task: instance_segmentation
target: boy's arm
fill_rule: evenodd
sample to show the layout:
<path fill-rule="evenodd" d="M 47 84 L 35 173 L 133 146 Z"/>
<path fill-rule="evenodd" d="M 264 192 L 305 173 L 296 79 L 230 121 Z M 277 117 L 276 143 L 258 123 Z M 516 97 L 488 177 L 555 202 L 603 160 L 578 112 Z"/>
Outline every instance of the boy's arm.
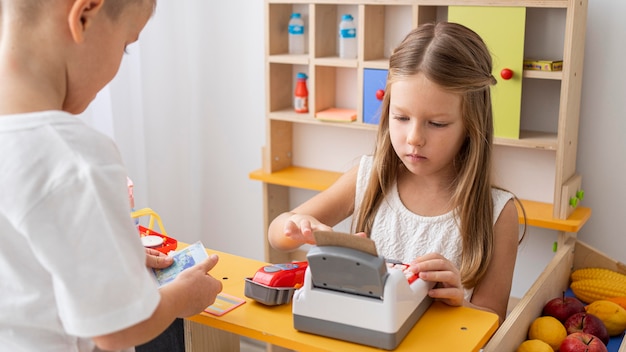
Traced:
<path fill-rule="evenodd" d="M 222 282 L 210 276 L 207 272 L 213 268 L 219 259 L 216 255 L 211 255 L 208 259 L 180 273 L 174 281 L 160 289 L 161 300 L 151 317 L 139 323 L 122 330 L 93 338 L 93 340 L 100 349 L 107 350 L 118 350 L 142 344 L 153 339 L 161 333 L 178 317 L 185 317 L 200 313 L 215 301 L 216 296 L 222 289 Z"/>

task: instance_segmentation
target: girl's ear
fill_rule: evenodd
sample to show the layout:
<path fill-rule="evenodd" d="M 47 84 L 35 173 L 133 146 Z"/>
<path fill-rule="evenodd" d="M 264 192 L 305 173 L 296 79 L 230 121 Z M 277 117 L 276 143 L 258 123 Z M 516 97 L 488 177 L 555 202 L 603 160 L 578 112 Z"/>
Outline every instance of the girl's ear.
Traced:
<path fill-rule="evenodd" d="M 75 0 L 70 9 L 68 16 L 68 21 L 69 27 L 73 40 L 77 43 L 81 43 L 84 39 L 84 34 L 94 20 L 95 16 L 99 13 L 105 0 Z"/>

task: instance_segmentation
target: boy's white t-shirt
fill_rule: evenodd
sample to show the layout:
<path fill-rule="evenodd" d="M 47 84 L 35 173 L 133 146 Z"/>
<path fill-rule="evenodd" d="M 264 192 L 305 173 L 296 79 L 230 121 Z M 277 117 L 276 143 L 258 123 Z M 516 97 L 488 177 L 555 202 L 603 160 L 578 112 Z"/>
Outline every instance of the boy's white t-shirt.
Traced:
<path fill-rule="evenodd" d="M 408 263 L 420 256 L 430 253 L 439 253 L 460 268 L 461 263 L 462 241 L 459 226 L 453 210 L 443 215 L 429 217 L 416 214 L 407 209 L 402 202 L 399 196 L 396 183 L 391 188 L 389 195 L 382 202 L 377 212 L 370 235 L 371 239 L 376 243 L 378 253 L 388 259 L 393 259 Z M 373 164 L 373 156 L 362 156 L 357 177 L 355 204 L 355 214 L 360 206 L 370 177 Z M 494 203 L 494 224 L 507 202 L 513 197 L 512 193 L 492 188 L 492 196 Z M 470 301 L 473 289 L 465 289 L 465 299 Z"/>
<path fill-rule="evenodd" d="M 29 114 L 0 116 L 0 346 L 8 351 L 94 351 L 95 347 L 90 337 L 111 333 L 133 325 L 150 317 L 160 301 L 157 285 L 145 265 L 145 252 L 130 215 L 130 208 L 126 186 L 126 172 L 115 144 L 109 138 L 90 128 L 73 115 L 56 110 Z"/>

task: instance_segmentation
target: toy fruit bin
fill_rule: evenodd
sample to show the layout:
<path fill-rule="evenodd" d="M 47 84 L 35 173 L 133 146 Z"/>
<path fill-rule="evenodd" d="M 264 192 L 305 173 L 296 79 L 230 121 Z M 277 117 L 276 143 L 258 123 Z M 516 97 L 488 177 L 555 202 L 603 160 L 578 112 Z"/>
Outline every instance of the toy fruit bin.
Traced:
<path fill-rule="evenodd" d="M 140 237 L 141 236 L 144 247 L 155 249 L 167 255 L 171 251 L 177 250 L 177 240 L 168 236 L 163 225 L 160 217 L 156 212 L 149 208 L 143 208 L 131 213 L 131 218 L 138 218 L 144 216 L 149 216 L 148 228 L 141 225 L 137 225 Z M 154 220 L 156 219 L 160 232 L 154 231 Z"/>

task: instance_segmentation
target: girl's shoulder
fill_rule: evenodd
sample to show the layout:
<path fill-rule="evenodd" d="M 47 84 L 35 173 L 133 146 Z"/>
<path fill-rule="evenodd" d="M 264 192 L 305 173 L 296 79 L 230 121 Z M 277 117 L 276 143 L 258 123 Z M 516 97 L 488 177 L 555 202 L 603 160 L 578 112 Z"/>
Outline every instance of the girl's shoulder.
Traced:
<path fill-rule="evenodd" d="M 492 191 L 491 191 L 493 202 L 494 219 L 494 223 L 498 218 L 508 201 L 514 198 L 514 196 L 511 192 L 498 188 L 492 187 Z"/>
<path fill-rule="evenodd" d="M 494 187 L 493 186 L 491 190 L 492 198 L 494 201 L 498 200 L 502 200 L 505 202 L 509 200 L 510 199 L 514 198 L 514 195 L 510 192 L 506 190 L 500 188 Z"/>
<path fill-rule="evenodd" d="M 363 155 L 360 160 L 358 170 L 358 178 L 359 180 L 363 180 L 363 182 L 366 182 L 369 177 L 370 174 L 373 166 L 373 159 L 374 161 L 373 155 Z"/>

